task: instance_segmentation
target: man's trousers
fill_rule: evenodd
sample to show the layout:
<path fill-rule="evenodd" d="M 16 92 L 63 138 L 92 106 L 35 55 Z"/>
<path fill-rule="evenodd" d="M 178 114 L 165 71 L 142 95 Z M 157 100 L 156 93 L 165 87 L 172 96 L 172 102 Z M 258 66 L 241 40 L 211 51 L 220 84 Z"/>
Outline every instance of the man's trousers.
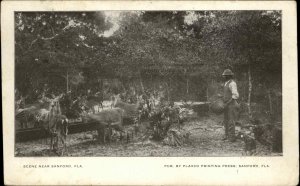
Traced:
<path fill-rule="evenodd" d="M 239 107 L 239 105 L 236 100 L 232 100 L 225 108 L 224 113 L 224 121 L 225 133 L 225 137 L 229 139 L 230 141 L 234 141 L 235 139 L 235 124 L 238 119 Z"/>

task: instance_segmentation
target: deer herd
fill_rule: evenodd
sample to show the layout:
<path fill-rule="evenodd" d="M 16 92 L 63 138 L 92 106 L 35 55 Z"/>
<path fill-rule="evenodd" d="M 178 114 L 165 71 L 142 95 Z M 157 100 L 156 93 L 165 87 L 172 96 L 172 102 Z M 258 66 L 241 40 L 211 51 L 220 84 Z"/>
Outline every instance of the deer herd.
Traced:
<path fill-rule="evenodd" d="M 120 95 L 112 95 L 111 98 L 111 104 L 109 108 L 103 108 L 103 100 L 96 97 L 91 99 L 86 99 L 79 100 L 80 104 L 82 108 L 86 107 L 84 114 L 81 116 L 96 123 L 96 129 L 98 133 L 98 137 L 97 138 L 99 142 L 105 143 L 110 141 L 110 138 L 113 132 L 118 132 L 120 135 L 121 141 L 125 135 L 128 143 L 130 137 L 128 136 L 133 134 L 131 131 L 130 135 L 129 132 L 124 130 L 123 121 L 124 117 L 130 118 L 134 121 L 132 126 L 137 127 L 140 120 L 139 109 L 142 108 L 144 103 L 142 97 L 137 96 L 137 100 L 136 104 L 132 104 L 126 103 L 121 100 Z M 64 155 L 67 150 L 67 146 L 66 142 L 68 133 L 69 120 L 66 116 L 62 114 L 60 103 L 62 95 L 51 99 L 44 97 L 42 100 L 48 104 L 48 108 L 32 109 L 35 114 L 35 118 L 40 124 L 47 132 L 50 136 L 51 140 L 50 145 L 50 149 L 56 152 L 60 151 L 58 146 L 62 146 L 60 155 Z M 97 107 L 97 110 L 94 108 Z"/>

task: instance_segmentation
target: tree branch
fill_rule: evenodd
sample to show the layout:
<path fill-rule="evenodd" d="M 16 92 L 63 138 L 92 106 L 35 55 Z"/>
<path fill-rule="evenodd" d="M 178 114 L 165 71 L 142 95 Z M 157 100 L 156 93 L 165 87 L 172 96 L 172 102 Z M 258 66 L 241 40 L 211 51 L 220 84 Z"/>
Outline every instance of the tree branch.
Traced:
<path fill-rule="evenodd" d="M 51 26 L 53 35 L 52 37 L 45 37 L 38 35 L 38 37 L 32 41 L 29 47 L 29 51 L 31 49 L 32 45 L 38 41 L 38 39 L 45 40 L 50 40 L 54 39 L 58 36 L 64 33 L 65 31 L 66 33 L 66 30 L 72 27 L 78 26 L 80 24 L 78 23 L 70 24 L 70 21 L 69 24 L 63 28 L 61 32 L 56 34 L 55 35 L 53 29 Z"/>

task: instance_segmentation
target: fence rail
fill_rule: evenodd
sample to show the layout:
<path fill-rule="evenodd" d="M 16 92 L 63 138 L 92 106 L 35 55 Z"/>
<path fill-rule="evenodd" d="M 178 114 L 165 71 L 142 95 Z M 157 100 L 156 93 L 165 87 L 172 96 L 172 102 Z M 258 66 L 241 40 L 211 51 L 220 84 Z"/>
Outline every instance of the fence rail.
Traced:
<path fill-rule="evenodd" d="M 15 136 L 16 142 L 22 142 L 39 139 L 43 138 L 50 137 L 48 132 L 45 130 L 41 128 L 29 128 L 25 129 L 20 129 L 16 130 Z M 86 122 L 88 123 L 81 122 L 77 122 L 75 123 L 71 123 L 69 126 L 69 134 L 78 133 L 87 131 L 96 130 L 96 123 L 94 122 Z"/>

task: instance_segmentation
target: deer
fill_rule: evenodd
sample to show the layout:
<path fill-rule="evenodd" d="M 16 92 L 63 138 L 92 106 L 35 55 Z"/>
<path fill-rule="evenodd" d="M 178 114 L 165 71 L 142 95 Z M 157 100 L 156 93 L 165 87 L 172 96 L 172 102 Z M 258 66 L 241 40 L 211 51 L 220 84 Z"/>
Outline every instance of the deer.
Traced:
<path fill-rule="evenodd" d="M 91 109 L 93 114 L 97 113 L 96 112 L 95 107 L 96 105 L 98 109 L 97 111 L 97 112 L 101 111 L 99 109 L 101 107 L 103 111 L 103 97 L 101 93 L 99 92 L 98 91 L 95 95 L 89 96 L 85 96 L 84 98 L 84 102 L 83 100 L 85 107 L 87 107 L 90 111 Z"/>
<path fill-rule="evenodd" d="M 137 96 L 137 102 L 136 104 L 132 104 L 126 103 L 122 101 L 121 102 L 120 94 L 118 94 L 113 96 L 112 107 L 117 108 L 122 108 L 120 109 L 124 110 L 124 117 L 131 118 L 135 121 L 134 122 L 135 134 L 137 134 L 138 129 L 140 122 L 140 109 L 142 108 L 143 104 L 142 100 L 141 98 Z"/>
<path fill-rule="evenodd" d="M 15 112 L 16 110 L 15 115 L 16 121 L 20 123 L 20 127 L 23 128 L 27 128 L 28 126 L 27 127 L 28 119 L 28 113 L 26 112 L 28 109 L 29 108 L 25 108 L 25 100 L 28 96 L 28 95 L 24 97 L 24 96 L 21 95 L 19 100 L 16 100 L 15 103 Z"/>
<path fill-rule="evenodd" d="M 103 144 L 106 143 L 107 140 L 110 142 L 110 137 L 113 129 L 122 133 L 124 133 L 123 126 L 123 122 L 124 110 L 119 108 L 115 108 L 111 109 L 103 110 L 97 113 L 93 114 L 87 114 L 86 116 L 89 120 L 94 121 L 98 124 L 96 124 L 96 128 L 98 135 L 98 141 L 102 142 Z M 110 130 L 109 131 L 108 135 L 106 135 L 106 129 Z M 109 136 L 108 139 L 107 138 L 107 136 Z"/>
<path fill-rule="evenodd" d="M 43 101 L 47 102 L 49 103 L 49 107 L 48 109 L 44 109 L 44 108 L 39 110 L 36 115 L 36 119 L 37 121 L 42 123 L 42 128 L 44 128 L 50 135 L 50 150 L 58 150 L 58 144 L 60 140 L 63 146 L 62 150 L 61 155 L 64 155 L 64 152 L 67 151 L 67 146 L 66 141 L 68 133 L 68 118 L 64 115 L 61 112 L 61 110 L 59 100 L 62 96 L 62 95 L 50 100 L 49 98 L 43 97 Z"/>

